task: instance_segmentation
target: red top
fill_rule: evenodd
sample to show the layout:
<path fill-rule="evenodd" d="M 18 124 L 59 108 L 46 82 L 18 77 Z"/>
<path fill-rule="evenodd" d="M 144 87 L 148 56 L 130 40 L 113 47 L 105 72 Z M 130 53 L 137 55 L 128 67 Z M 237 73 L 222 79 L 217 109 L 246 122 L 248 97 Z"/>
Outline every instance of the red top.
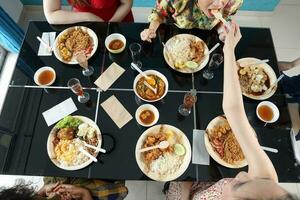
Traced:
<path fill-rule="evenodd" d="M 76 11 L 83 12 L 89 12 L 94 14 L 98 16 L 104 20 L 106 22 L 110 20 L 115 13 L 120 4 L 120 0 L 90 0 L 89 3 L 91 5 L 87 6 L 75 6 L 72 8 Z M 126 17 L 121 21 L 126 22 L 132 22 L 134 21 L 133 16 L 131 10 Z M 72 4 L 72 0 L 68 0 L 69 4 L 73 5 Z"/>

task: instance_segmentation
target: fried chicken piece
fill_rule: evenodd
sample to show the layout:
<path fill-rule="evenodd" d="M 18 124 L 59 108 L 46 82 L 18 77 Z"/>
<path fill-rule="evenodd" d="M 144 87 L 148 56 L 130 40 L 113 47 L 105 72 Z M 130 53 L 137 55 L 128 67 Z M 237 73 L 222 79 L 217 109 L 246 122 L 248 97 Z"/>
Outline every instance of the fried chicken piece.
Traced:
<path fill-rule="evenodd" d="M 71 140 L 73 139 L 75 135 L 74 133 L 74 129 L 70 128 L 62 128 L 62 130 L 61 128 L 57 134 L 57 137 L 62 140 Z"/>

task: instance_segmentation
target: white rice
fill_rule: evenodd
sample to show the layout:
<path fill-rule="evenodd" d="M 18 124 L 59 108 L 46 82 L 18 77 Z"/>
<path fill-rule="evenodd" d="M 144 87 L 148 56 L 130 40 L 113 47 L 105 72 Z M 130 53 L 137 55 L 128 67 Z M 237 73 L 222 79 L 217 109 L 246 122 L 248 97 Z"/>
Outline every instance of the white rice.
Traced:
<path fill-rule="evenodd" d="M 182 156 L 179 156 L 175 154 L 165 153 L 162 155 L 157 159 L 153 161 L 150 165 L 150 172 L 155 174 L 159 174 L 163 176 L 165 175 L 169 175 L 175 173 L 179 169 L 182 164 L 183 161 Z"/>

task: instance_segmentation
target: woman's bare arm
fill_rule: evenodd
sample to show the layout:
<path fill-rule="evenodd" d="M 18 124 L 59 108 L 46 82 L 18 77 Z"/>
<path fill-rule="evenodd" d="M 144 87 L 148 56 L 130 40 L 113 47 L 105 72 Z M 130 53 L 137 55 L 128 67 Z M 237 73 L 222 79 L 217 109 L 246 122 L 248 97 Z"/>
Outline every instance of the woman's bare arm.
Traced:
<path fill-rule="evenodd" d="M 276 172 L 272 163 L 266 154 L 261 148 L 256 137 L 256 134 L 249 122 L 245 113 L 242 95 L 240 87 L 239 79 L 237 71 L 236 59 L 234 53 L 235 47 L 241 37 L 240 29 L 237 24 L 233 22 L 231 28 L 231 30 L 226 33 L 225 45 L 223 50 L 224 52 L 224 84 L 223 107 L 224 112 L 233 131 L 243 151 L 245 156 L 248 163 L 249 169 L 248 173 L 254 177 L 269 178 L 275 181 L 279 181 L 278 180 Z"/>
<path fill-rule="evenodd" d="M 61 0 L 43 0 L 43 5 L 44 13 L 49 24 L 69 24 L 87 21 L 103 21 L 101 18 L 91 13 L 87 12 L 77 12 L 62 10 L 61 7 Z"/>
<path fill-rule="evenodd" d="M 133 2 L 133 0 L 120 0 L 121 4 L 116 11 L 112 17 L 109 21 L 112 22 L 121 22 L 128 14 L 131 10 Z"/>

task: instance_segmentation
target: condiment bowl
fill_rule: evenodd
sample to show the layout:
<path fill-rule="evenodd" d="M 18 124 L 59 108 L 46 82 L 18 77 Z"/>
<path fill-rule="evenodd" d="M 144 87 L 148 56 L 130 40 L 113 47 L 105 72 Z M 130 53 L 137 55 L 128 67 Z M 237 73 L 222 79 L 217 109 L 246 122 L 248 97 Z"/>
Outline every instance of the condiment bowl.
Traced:
<path fill-rule="evenodd" d="M 109 52 L 114 53 L 120 53 L 125 49 L 126 45 L 126 39 L 122 34 L 116 33 L 114 33 L 106 37 L 105 41 L 105 45 Z M 115 50 L 109 48 L 109 44 L 114 40 L 118 40 L 117 39 L 122 41 L 124 45 L 123 46 L 122 48 Z"/>
<path fill-rule="evenodd" d="M 279 118 L 280 114 L 278 107 L 273 103 L 269 101 L 263 101 L 261 102 L 257 105 L 256 112 L 257 117 L 262 121 L 266 123 L 272 123 L 276 122 Z M 268 106 L 273 112 L 273 118 L 269 121 L 267 121 L 261 117 L 259 113 L 259 108 L 262 106 Z"/>
<path fill-rule="evenodd" d="M 144 104 L 140 106 L 139 106 L 137 110 L 136 111 L 135 116 L 136 120 L 141 126 L 148 127 L 155 125 L 158 121 L 159 117 L 159 113 L 158 109 L 154 106 L 150 104 Z M 146 110 L 149 110 L 153 112 L 154 114 L 154 119 L 152 123 L 148 124 L 143 123 L 140 119 L 140 114 L 144 111 Z"/>
<path fill-rule="evenodd" d="M 51 67 L 47 66 L 45 66 L 40 68 L 35 72 L 34 77 L 34 81 L 37 85 L 41 86 L 45 85 L 43 86 L 48 86 L 53 84 L 54 83 L 56 78 L 56 74 L 55 70 Z M 45 84 L 41 84 L 38 79 L 40 74 L 45 71 L 48 70 L 52 72 L 53 72 L 54 75 L 53 80 L 52 79 L 49 83 Z"/>
<path fill-rule="evenodd" d="M 141 99 L 146 102 L 155 102 L 160 100 L 165 97 L 168 91 L 168 87 L 169 87 L 167 78 L 161 73 L 155 70 L 148 70 L 143 72 L 145 73 L 143 74 L 150 75 L 155 75 L 159 77 L 165 84 L 165 89 L 164 93 L 160 98 L 152 100 L 146 99 L 145 99 L 139 95 L 136 89 L 136 86 L 138 82 L 143 76 L 140 74 L 139 74 L 135 77 L 133 85 L 133 89 L 136 95 Z"/>

